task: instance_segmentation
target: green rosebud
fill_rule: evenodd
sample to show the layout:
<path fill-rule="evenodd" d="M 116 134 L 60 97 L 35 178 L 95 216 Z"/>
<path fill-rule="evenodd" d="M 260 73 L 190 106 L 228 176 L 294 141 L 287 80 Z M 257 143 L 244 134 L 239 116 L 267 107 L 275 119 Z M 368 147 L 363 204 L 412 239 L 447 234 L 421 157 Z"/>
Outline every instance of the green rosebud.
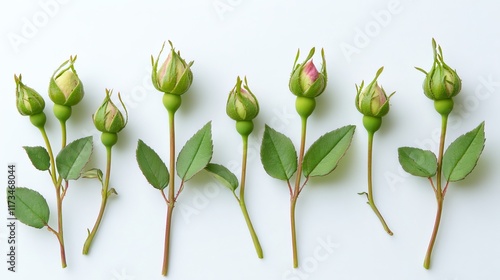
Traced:
<path fill-rule="evenodd" d="M 420 68 L 415 68 L 426 75 L 423 85 L 424 92 L 427 97 L 435 101 L 449 99 L 457 95 L 461 89 L 461 80 L 455 71 L 444 62 L 441 46 L 437 45 L 434 39 L 432 39 L 432 43 L 434 55 L 434 61 L 431 70 L 427 72 Z"/>
<path fill-rule="evenodd" d="M 290 92 L 299 97 L 303 97 L 314 98 L 322 94 L 326 87 L 327 83 L 326 61 L 324 55 L 324 50 L 321 51 L 322 63 L 321 71 L 319 73 L 313 62 L 312 58 L 315 52 L 315 48 L 312 48 L 304 62 L 297 64 L 300 53 L 300 49 L 297 53 L 294 64 L 289 83 Z"/>
<path fill-rule="evenodd" d="M 122 114 L 117 107 L 111 100 L 112 90 L 106 89 L 106 95 L 101 106 L 97 110 L 93 116 L 93 121 L 96 128 L 100 131 L 104 133 L 111 133 L 115 134 L 121 131 L 126 125 L 128 121 L 128 113 L 119 93 L 118 92 L 118 97 L 120 102 L 125 110 L 126 118 Z"/>
<path fill-rule="evenodd" d="M 226 106 L 226 112 L 229 117 L 236 121 L 251 121 L 258 115 L 259 111 L 259 105 L 257 99 L 251 91 L 248 86 L 246 77 L 245 77 L 243 87 L 241 78 L 237 76 L 237 81 L 235 87 L 230 91 Z"/>
<path fill-rule="evenodd" d="M 377 80 L 381 74 L 384 68 L 382 66 L 377 72 L 375 77 L 371 83 L 364 88 L 364 80 L 359 87 L 356 85 L 357 94 L 356 97 L 356 106 L 357 110 L 365 116 L 378 117 L 383 117 L 388 113 L 389 109 L 389 99 L 395 92 L 387 96 L 383 88 L 378 85 Z"/>
<path fill-rule="evenodd" d="M 152 76 L 153 84 L 157 90 L 166 93 L 178 95 L 184 94 L 191 86 L 193 78 L 191 67 L 194 62 L 192 61 L 188 63 L 180 57 L 180 52 L 176 52 L 171 42 L 169 41 L 171 48 L 170 52 L 165 61 L 158 70 L 158 64 L 160 57 L 165 45 L 164 43 L 156 60 L 151 55 L 152 67 L 153 65 Z"/>
<path fill-rule="evenodd" d="M 14 77 L 16 84 L 16 105 L 18 110 L 21 115 L 26 116 L 31 116 L 36 115 L 42 113 L 45 107 L 45 102 L 42 96 L 33 89 L 25 85 L 22 81 L 22 75 L 16 76 L 15 74 Z"/>
<path fill-rule="evenodd" d="M 73 106 L 77 104 L 82 100 L 84 96 L 84 92 L 83 85 L 74 67 L 74 63 L 76 60 L 77 56 L 73 57 L 71 55 L 70 59 L 61 64 L 61 66 L 56 70 L 51 78 L 49 85 L 49 97 L 55 104 L 69 107 Z"/>

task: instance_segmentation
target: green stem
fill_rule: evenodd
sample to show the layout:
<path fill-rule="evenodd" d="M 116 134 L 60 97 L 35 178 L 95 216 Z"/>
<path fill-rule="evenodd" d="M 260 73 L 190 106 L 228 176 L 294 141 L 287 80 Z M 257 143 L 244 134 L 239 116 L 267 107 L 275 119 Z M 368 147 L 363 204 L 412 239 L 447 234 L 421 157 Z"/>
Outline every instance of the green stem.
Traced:
<path fill-rule="evenodd" d="M 376 205 L 373 198 L 372 175 L 372 162 L 373 146 L 373 142 L 374 132 L 372 132 L 368 131 L 368 196 L 368 203 L 379 219 L 384 229 L 388 234 L 392 236 L 394 234 L 393 233 L 388 226 L 383 217 L 376 206 Z"/>
<path fill-rule="evenodd" d="M 164 251 L 164 255 L 162 271 L 162 275 L 166 276 L 168 272 L 168 265 L 169 257 L 170 241 L 171 223 L 173 210 L 175 205 L 175 188 L 174 184 L 175 174 L 175 134 L 174 119 L 175 111 L 168 110 L 169 116 L 170 154 L 170 168 L 169 189 L 167 205 L 166 226 L 165 232 Z"/>
<path fill-rule="evenodd" d="M 105 179 L 102 188 L 101 194 L 102 198 L 101 203 L 100 210 L 96 221 L 91 232 L 89 234 L 84 244 L 82 254 L 87 255 L 90 249 L 93 240 L 97 232 L 103 217 L 107 203 L 107 200 L 109 196 L 108 192 L 109 186 L 110 177 L 111 169 L 111 164 L 112 146 L 106 146 L 107 156 L 107 161 Z"/>
<path fill-rule="evenodd" d="M 251 235 L 254 245 L 256 251 L 259 258 L 263 259 L 263 251 L 256 233 L 253 226 L 245 204 L 245 197 L 244 190 L 245 192 L 246 170 L 247 161 L 248 139 L 248 135 L 242 135 L 243 145 L 242 167 L 241 176 L 240 189 L 239 204 L 245 219 L 246 223 Z"/>
<path fill-rule="evenodd" d="M 307 117 L 302 116 L 301 119 L 301 142 L 300 146 L 298 163 L 297 174 L 294 188 L 293 193 L 291 199 L 290 211 L 291 221 L 292 243 L 293 257 L 293 267 L 296 268 L 298 267 L 298 259 L 296 235 L 295 211 L 297 200 L 301 190 L 300 185 L 302 170 L 302 166 L 305 149 L 306 134 L 307 122 Z"/>
<path fill-rule="evenodd" d="M 59 186 L 56 190 L 57 213 L 58 215 L 58 234 L 57 236 L 59 241 L 60 247 L 61 263 L 63 269 L 67 266 L 66 262 L 65 249 L 64 240 L 63 225 L 62 208 L 62 204 L 61 189 Z"/>
<path fill-rule="evenodd" d="M 57 188 L 57 181 L 55 167 L 55 162 L 53 153 L 49 139 L 46 133 L 46 131 L 44 127 L 39 128 L 39 129 L 45 142 L 47 150 L 49 155 L 50 161 L 50 173 L 52 181 L 55 187 Z"/>
<path fill-rule="evenodd" d="M 64 238 L 63 232 L 62 209 L 61 183 L 61 181 L 56 178 L 56 173 L 54 156 L 49 139 L 47 135 L 44 127 L 40 127 L 39 129 L 46 145 L 50 160 L 50 172 L 51 178 L 55 188 L 56 194 L 57 215 L 58 219 L 58 231 L 52 230 L 52 231 L 56 236 L 59 242 L 60 248 L 60 252 L 61 264 L 64 269 L 67 266 L 65 253 Z"/>
<path fill-rule="evenodd" d="M 427 270 L 430 268 L 431 258 L 432 252 L 436 239 L 440 223 L 442 212 L 444 197 L 442 186 L 442 161 L 444 152 L 444 148 L 446 133 L 447 128 L 448 114 L 442 114 L 442 120 L 440 141 L 438 157 L 437 162 L 437 171 L 436 175 L 437 177 L 436 181 L 437 181 L 435 194 L 437 203 L 437 211 L 433 230 L 427 251 L 424 262 L 424 266 Z"/>
<path fill-rule="evenodd" d="M 437 199 L 437 211 L 433 230 L 424 261 L 424 268 L 429 269 L 430 267 L 432 251 L 436 240 L 438 230 L 440 223 L 442 212 L 443 202 L 443 198 L 439 199 Z"/>
<path fill-rule="evenodd" d="M 61 146 L 63 149 L 66 145 L 67 141 L 67 136 L 66 121 L 60 121 L 62 139 L 61 144 L 62 142 Z"/>

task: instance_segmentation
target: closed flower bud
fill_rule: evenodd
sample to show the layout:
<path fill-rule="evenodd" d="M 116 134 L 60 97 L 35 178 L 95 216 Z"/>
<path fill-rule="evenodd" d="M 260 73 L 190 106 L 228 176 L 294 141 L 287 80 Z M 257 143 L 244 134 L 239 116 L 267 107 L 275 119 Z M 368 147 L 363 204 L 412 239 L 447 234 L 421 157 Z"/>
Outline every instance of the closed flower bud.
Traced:
<path fill-rule="evenodd" d="M 239 121 L 249 121 L 254 119 L 258 115 L 259 111 L 259 106 L 258 102 L 256 98 L 250 90 L 245 77 L 243 86 L 241 80 L 238 76 L 235 87 L 231 91 L 228 98 L 226 108 L 226 112 L 228 116 L 234 120 Z"/>
<path fill-rule="evenodd" d="M 383 117 L 388 113 L 389 109 L 389 100 L 393 93 L 389 96 L 387 96 L 383 88 L 378 85 L 377 80 L 383 70 L 382 66 L 377 72 L 375 77 L 371 83 L 364 88 L 364 80 L 360 86 L 356 86 L 357 91 L 356 102 L 356 107 L 364 116 L 377 117 Z"/>
<path fill-rule="evenodd" d="M 101 106 L 97 110 L 93 117 L 94 124 L 97 129 L 98 130 L 105 133 L 113 133 L 115 134 L 119 132 L 126 126 L 128 119 L 128 114 L 124 104 L 121 99 L 119 92 L 118 97 L 125 111 L 127 117 L 125 118 L 116 106 L 111 100 L 112 91 L 106 89 L 106 96 Z"/>
<path fill-rule="evenodd" d="M 16 84 L 16 102 L 17 108 L 20 114 L 24 116 L 31 116 L 39 114 L 43 112 L 45 106 L 45 102 L 42 96 L 33 89 L 29 87 L 22 83 L 22 75 L 14 76 Z"/>
<path fill-rule="evenodd" d="M 152 76 L 153 85 L 154 85 L 156 89 L 162 92 L 171 94 L 180 95 L 184 94 L 190 87 L 193 79 L 193 75 L 190 68 L 194 62 L 192 61 L 188 63 L 180 57 L 180 52 L 176 52 L 171 42 L 169 41 L 171 48 L 170 52 L 165 61 L 158 70 L 158 64 L 164 45 L 163 46 L 156 60 L 151 57 L 153 67 Z"/>
<path fill-rule="evenodd" d="M 426 96 L 435 101 L 449 99 L 457 95 L 461 89 L 461 80 L 455 71 L 444 62 L 443 57 L 442 50 L 440 46 L 436 44 L 435 40 L 433 38 L 432 42 L 434 54 L 434 61 L 431 70 L 427 72 L 420 68 L 415 68 L 427 75 L 423 84 L 423 89 Z"/>
<path fill-rule="evenodd" d="M 312 48 L 309 54 L 303 63 L 296 64 L 299 57 L 300 51 L 298 51 L 294 64 L 289 83 L 289 87 L 291 92 L 295 95 L 299 97 L 303 97 L 314 98 L 320 95 L 325 89 L 327 84 L 327 80 L 326 63 L 323 49 L 321 52 L 322 60 L 322 64 L 321 71 L 318 71 L 313 62 L 312 57 L 315 52 L 315 48 Z"/>
<path fill-rule="evenodd" d="M 73 106 L 77 104 L 82 100 L 84 96 L 84 92 L 83 85 L 74 67 L 74 63 L 77 57 L 75 56 L 64 62 L 54 73 L 50 81 L 49 88 L 49 97 L 55 104 L 69 107 Z"/>

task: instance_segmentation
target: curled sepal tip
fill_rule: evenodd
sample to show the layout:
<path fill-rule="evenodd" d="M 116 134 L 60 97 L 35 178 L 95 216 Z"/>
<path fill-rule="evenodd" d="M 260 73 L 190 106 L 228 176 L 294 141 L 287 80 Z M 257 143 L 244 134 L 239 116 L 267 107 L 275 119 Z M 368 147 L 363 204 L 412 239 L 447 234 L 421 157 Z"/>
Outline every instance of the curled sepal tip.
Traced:
<path fill-rule="evenodd" d="M 75 69 L 74 64 L 77 58 L 76 54 L 75 56 L 70 56 L 70 59 L 62 63 L 56 70 L 52 76 L 50 80 L 49 87 L 49 96 L 52 101 L 56 104 L 70 107 L 76 105 L 83 99 L 84 95 L 84 90 L 83 85 Z"/>
<path fill-rule="evenodd" d="M 125 111 L 125 118 L 121 111 L 117 107 L 111 100 L 112 90 L 106 89 L 106 95 L 101 105 L 97 110 L 93 116 L 93 121 L 96 129 L 104 133 L 111 133 L 115 134 L 121 131 L 126 125 L 128 121 L 128 112 L 121 98 L 120 93 L 118 93 L 118 98 L 121 104 Z"/>
<path fill-rule="evenodd" d="M 389 101 L 392 96 L 395 92 L 392 93 L 388 96 L 383 88 L 378 84 L 377 80 L 383 71 L 384 67 L 380 67 L 377 72 L 374 79 L 365 88 L 363 80 L 359 87 L 356 85 L 357 94 L 356 97 L 356 107 L 360 113 L 361 113 L 365 116 L 380 118 L 384 116 L 388 113 L 390 105 L 389 106 Z"/>
<path fill-rule="evenodd" d="M 433 38 L 432 43 L 434 58 L 433 65 L 429 72 L 427 72 L 421 68 L 416 67 L 416 69 L 420 71 L 426 75 L 423 85 L 424 94 L 429 98 L 433 100 L 440 100 L 449 99 L 457 95 L 461 89 L 461 80 L 455 70 L 454 70 L 444 62 L 443 54 L 441 46 L 437 44 Z"/>
<path fill-rule="evenodd" d="M 298 50 L 294 63 L 289 83 L 290 91 L 295 95 L 301 97 L 315 98 L 324 92 L 327 84 L 327 79 L 326 62 L 323 48 L 321 52 L 322 60 L 322 66 L 319 72 L 313 62 L 312 58 L 315 52 L 315 48 L 312 48 L 303 63 L 297 63 L 300 55 L 300 50 Z"/>
<path fill-rule="evenodd" d="M 18 76 L 14 75 L 14 79 L 16 84 L 16 106 L 20 114 L 24 116 L 33 116 L 42 113 L 45 107 L 45 102 L 42 96 L 33 89 L 25 85 L 22 81 L 22 75 Z"/>
<path fill-rule="evenodd" d="M 171 48 L 170 52 L 162 65 L 158 69 L 158 64 L 160 57 L 166 43 L 164 43 L 156 59 L 156 60 L 151 56 L 152 66 L 152 82 L 156 89 L 162 92 L 171 94 L 180 95 L 184 94 L 191 86 L 193 78 L 191 67 L 194 62 L 192 61 L 188 63 L 181 57 L 180 51 L 176 52 L 171 41 L 168 41 Z"/>
<path fill-rule="evenodd" d="M 251 121 L 258 115 L 259 111 L 259 104 L 255 96 L 250 89 L 246 77 L 245 77 L 243 81 L 238 76 L 237 79 L 236 84 L 230 92 L 228 98 L 226 106 L 226 112 L 229 117 L 236 121 Z"/>

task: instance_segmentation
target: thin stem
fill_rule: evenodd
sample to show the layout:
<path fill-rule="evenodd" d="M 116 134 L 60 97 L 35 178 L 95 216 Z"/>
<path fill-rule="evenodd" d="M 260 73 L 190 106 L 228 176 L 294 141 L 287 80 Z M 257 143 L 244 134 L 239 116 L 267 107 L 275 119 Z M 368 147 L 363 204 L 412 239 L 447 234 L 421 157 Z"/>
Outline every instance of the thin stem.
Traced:
<path fill-rule="evenodd" d="M 63 177 L 59 176 L 57 182 L 56 189 L 57 201 L 56 199 L 57 205 L 58 227 L 59 238 L 62 267 L 64 268 L 67 266 L 66 263 L 65 251 L 64 240 L 63 219 L 62 206 L 63 199 L 65 195 L 65 191 L 61 194 L 62 184 L 62 178 Z M 62 150 L 66 145 L 66 137 L 67 133 L 66 128 L 66 122 L 61 122 L 62 145 Z"/>
<path fill-rule="evenodd" d="M 67 141 L 67 136 L 66 121 L 60 121 L 62 141 L 60 142 L 62 143 L 61 146 L 63 149 L 66 145 Z"/>
<path fill-rule="evenodd" d="M 105 179 L 102 188 L 101 194 L 102 198 L 101 203 L 100 210 L 95 223 L 92 230 L 89 234 L 84 244 L 83 250 L 82 254 L 87 255 L 90 249 L 91 244 L 97 232 L 103 217 L 107 203 L 107 200 L 109 196 L 108 193 L 111 169 L 111 155 L 112 149 L 111 145 L 106 147 L 107 155 L 107 159 Z"/>
<path fill-rule="evenodd" d="M 57 182 L 55 166 L 55 162 L 53 153 L 49 139 L 46 133 L 46 131 L 44 127 L 39 128 L 43 138 L 49 155 L 50 163 L 50 174 L 54 185 L 57 189 Z"/>
<path fill-rule="evenodd" d="M 289 191 L 290 197 L 292 197 L 293 193 L 293 191 L 289 180 L 287 180 L 287 183 Z"/>
<path fill-rule="evenodd" d="M 302 171 L 302 166 L 305 148 L 306 135 L 307 121 L 307 117 L 302 117 L 301 120 L 301 142 L 300 146 L 298 163 L 297 174 L 293 193 L 291 197 L 290 213 L 291 221 L 292 242 L 293 258 L 293 267 L 296 268 L 298 267 L 298 257 L 297 248 L 296 233 L 295 210 L 297 200 L 301 190 L 300 184 Z"/>
<path fill-rule="evenodd" d="M 296 196 L 293 196 L 291 199 L 290 213 L 291 221 L 291 227 L 292 241 L 293 267 L 296 268 L 298 267 L 298 254 L 297 249 L 296 232 L 295 211 L 297 200 Z"/>
<path fill-rule="evenodd" d="M 435 193 L 437 192 L 437 190 L 431 177 L 428 178 L 428 179 Z"/>
<path fill-rule="evenodd" d="M 175 200 L 177 200 L 178 197 L 183 190 L 184 189 L 184 185 L 185 181 L 183 180 L 182 179 L 178 190 L 175 196 Z"/>
<path fill-rule="evenodd" d="M 424 261 L 424 266 L 427 270 L 428 269 L 430 268 L 431 258 L 433 247 L 435 243 L 440 223 L 442 213 L 443 203 L 443 198 L 437 200 L 437 211 L 433 230 Z"/>
<path fill-rule="evenodd" d="M 160 190 L 160 191 L 162 195 L 162 196 L 167 204 L 168 206 L 169 201 L 165 194 L 163 190 Z"/>
<path fill-rule="evenodd" d="M 60 245 L 61 264 L 64 269 L 67 266 L 66 261 L 65 251 L 64 240 L 63 226 L 62 205 L 62 201 L 61 190 L 60 186 L 56 188 L 56 202 L 57 206 L 58 226 L 58 238 Z"/>
<path fill-rule="evenodd" d="M 437 211 L 433 230 L 427 251 L 424 262 L 424 266 L 427 270 L 430 268 L 431 258 L 432 252 L 436 239 L 440 223 L 443 205 L 444 197 L 444 193 L 442 187 L 442 163 L 444 151 L 444 147 L 447 127 L 448 115 L 443 114 L 442 119 L 441 132 L 439 149 L 437 163 L 437 168 L 436 177 L 437 175 L 436 184 L 436 192 L 435 190 L 437 205 Z"/>
<path fill-rule="evenodd" d="M 437 164 L 438 165 L 437 172 L 437 187 L 438 193 L 442 193 L 442 163 L 444 151 L 445 140 L 447 127 L 448 115 L 442 115 L 442 119 L 441 132 L 439 150 Z"/>
<path fill-rule="evenodd" d="M 442 193 L 443 195 L 441 196 L 445 197 L 447 190 L 448 189 L 449 181 L 447 181 L 445 187 L 443 189 Z"/>
<path fill-rule="evenodd" d="M 60 250 L 61 258 L 62 268 L 64 268 L 67 266 L 66 263 L 66 258 L 65 254 L 64 243 L 61 235 L 55 230 L 47 224 L 46 225 L 48 230 L 54 234 L 58 240 L 58 241 L 60 245 Z"/>
<path fill-rule="evenodd" d="M 61 199 L 64 200 L 64 198 L 69 187 L 69 183 L 66 179 L 65 183 L 65 187 L 63 188 L 63 192 L 61 196 Z"/>
<path fill-rule="evenodd" d="M 169 117 L 169 123 L 170 157 L 170 177 L 169 184 L 168 203 L 166 219 L 166 225 L 164 247 L 164 255 L 162 271 L 162 275 L 166 276 L 168 272 L 168 266 L 170 243 L 170 236 L 172 215 L 175 204 L 175 185 L 174 187 L 175 177 L 175 133 L 174 118 L 175 112 L 168 111 Z"/>
<path fill-rule="evenodd" d="M 309 180 L 310 177 L 308 177 L 310 176 L 306 177 L 304 182 L 300 188 L 299 191 L 299 195 L 300 193 L 305 186 Z"/>
<path fill-rule="evenodd" d="M 303 165 L 302 165 L 305 149 L 306 134 L 307 124 L 307 120 L 306 116 L 301 118 L 302 123 L 301 136 L 301 143 L 299 153 L 298 163 L 297 174 L 295 184 L 294 195 L 295 193 L 298 197 L 298 193 L 300 190 L 300 182 L 302 170 Z"/>
<path fill-rule="evenodd" d="M 64 269 L 67 266 L 66 261 L 64 241 L 63 234 L 62 207 L 62 200 L 63 196 L 61 194 L 61 181 L 56 178 L 56 173 L 54 156 L 49 139 L 47 135 L 44 127 L 39 128 L 39 129 L 45 142 L 50 161 L 50 172 L 51 178 L 55 188 L 56 194 L 57 213 L 58 221 L 58 230 L 56 231 L 49 227 L 48 228 L 55 234 L 58 239 L 60 247 L 60 252 L 61 264 Z"/>
<path fill-rule="evenodd" d="M 166 223 L 165 239 L 164 248 L 164 255 L 162 273 L 163 276 L 166 276 L 168 272 L 169 249 L 169 247 L 171 228 L 172 212 L 173 214 L 174 203 L 169 203 L 167 208 Z"/>
<path fill-rule="evenodd" d="M 369 131 L 368 134 L 368 196 L 367 194 L 368 199 L 368 203 L 381 222 L 384 229 L 388 234 L 392 236 L 394 234 L 393 233 L 388 226 L 383 217 L 376 206 L 376 205 L 373 198 L 373 194 L 372 171 L 372 164 L 373 144 L 374 132 Z"/>
<path fill-rule="evenodd" d="M 263 251 L 256 233 L 253 226 L 245 204 L 245 195 L 244 193 L 245 189 L 246 175 L 247 155 L 248 145 L 248 135 L 242 135 L 243 145 L 242 167 L 240 185 L 240 189 L 239 204 L 245 219 L 246 223 L 251 235 L 254 245 L 256 251 L 259 258 L 263 259 Z"/>

